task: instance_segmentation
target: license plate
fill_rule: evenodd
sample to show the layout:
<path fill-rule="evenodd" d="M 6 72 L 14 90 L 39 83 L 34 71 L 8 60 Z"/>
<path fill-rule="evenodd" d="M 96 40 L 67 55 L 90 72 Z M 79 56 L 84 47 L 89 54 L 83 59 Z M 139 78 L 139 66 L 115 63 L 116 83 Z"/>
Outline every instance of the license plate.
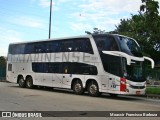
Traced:
<path fill-rule="evenodd" d="M 140 91 L 136 91 L 136 94 L 139 95 L 142 93 Z"/>

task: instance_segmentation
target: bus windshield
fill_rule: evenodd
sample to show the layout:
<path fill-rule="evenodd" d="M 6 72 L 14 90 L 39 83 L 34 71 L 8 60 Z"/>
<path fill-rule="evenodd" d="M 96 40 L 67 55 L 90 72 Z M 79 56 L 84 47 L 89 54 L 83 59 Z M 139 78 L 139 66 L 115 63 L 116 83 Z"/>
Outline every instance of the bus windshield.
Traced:
<path fill-rule="evenodd" d="M 127 65 L 125 60 L 124 63 L 125 64 L 124 67 L 124 77 L 128 79 L 129 80 L 133 81 L 134 82 L 144 82 L 145 81 L 145 77 L 144 73 L 146 73 L 142 70 L 144 70 L 143 67 L 143 63 L 142 65 L 143 62 L 136 61 L 132 61 L 132 64 L 131 65 Z"/>
<path fill-rule="evenodd" d="M 141 70 L 143 70 L 142 65 L 143 62 L 133 61 L 131 61 L 131 65 L 127 65 L 127 62 L 125 58 L 117 56 L 106 54 L 105 54 L 101 51 L 120 51 L 132 56 L 139 57 L 143 57 L 141 51 L 140 47 L 139 46 L 136 42 L 136 41 L 130 38 L 126 37 L 119 36 L 115 37 L 107 35 L 96 35 L 98 36 L 93 36 L 97 46 L 102 62 L 103 66 L 105 71 L 118 76 L 120 77 L 124 77 L 128 79 L 128 80 L 141 82 L 146 80 L 144 78 L 144 72 Z M 125 59 L 125 61 L 121 60 L 124 59 Z"/>
<path fill-rule="evenodd" d="M 118 40 L 120 45 L 121 51 L 133 56 L 139 57 L 143 57 L 142 52 L 141 54 L 141 50 L 138 44 L 132 39 L 126 37 L 118 36 Z"/>

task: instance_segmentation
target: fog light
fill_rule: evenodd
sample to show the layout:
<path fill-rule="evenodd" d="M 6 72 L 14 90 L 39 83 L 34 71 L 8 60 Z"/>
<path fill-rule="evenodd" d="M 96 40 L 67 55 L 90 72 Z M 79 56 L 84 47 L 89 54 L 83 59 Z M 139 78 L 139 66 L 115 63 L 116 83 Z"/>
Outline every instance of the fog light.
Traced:
<path fill-rule="evenodd" d="M 130 86 L 131 85 L 127 83 L 126 86 Z"/>

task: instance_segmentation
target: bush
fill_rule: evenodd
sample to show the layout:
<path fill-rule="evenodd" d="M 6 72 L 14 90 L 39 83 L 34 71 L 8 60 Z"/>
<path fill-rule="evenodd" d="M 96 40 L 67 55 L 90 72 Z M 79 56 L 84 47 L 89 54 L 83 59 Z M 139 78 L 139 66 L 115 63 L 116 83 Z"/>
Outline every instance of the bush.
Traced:
<path fill-rule="evenodd" d="M 146 94 L 156 94 L 160 95 L 160 87 L 148 87 L 146 90 Z"/>

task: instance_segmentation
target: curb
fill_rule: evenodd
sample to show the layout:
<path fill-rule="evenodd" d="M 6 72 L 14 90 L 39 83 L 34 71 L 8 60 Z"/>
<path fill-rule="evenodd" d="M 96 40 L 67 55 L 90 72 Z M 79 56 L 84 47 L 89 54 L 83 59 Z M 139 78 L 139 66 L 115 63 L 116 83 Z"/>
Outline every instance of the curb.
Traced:
<path fill-rule="evenodd" d="M 145 94 L 147 95 L 137 96 L 135 97 L 141 97 L 149 99 L 149 98 L 152 99 L 160 99 L 160 95 L 156 94 Z M 11 82 L 4 80 L 0 80 L 0 82 L 4 82 L 9 83 Z M 134 95 L 133 94 L 133 96 L 134 96 Z"/>
<path fill-rule="evenodd" d="M 160 99 L 160 95 L 152 94 L 147 94 L 147 96 L 146 94 L 147 98 L 158 99 Z"/>
<path fill-rule="evenodd" d="M 11 83 L 8 81 L 4 80 L 0 80 L 0 82 L 4 82 Z"/>

